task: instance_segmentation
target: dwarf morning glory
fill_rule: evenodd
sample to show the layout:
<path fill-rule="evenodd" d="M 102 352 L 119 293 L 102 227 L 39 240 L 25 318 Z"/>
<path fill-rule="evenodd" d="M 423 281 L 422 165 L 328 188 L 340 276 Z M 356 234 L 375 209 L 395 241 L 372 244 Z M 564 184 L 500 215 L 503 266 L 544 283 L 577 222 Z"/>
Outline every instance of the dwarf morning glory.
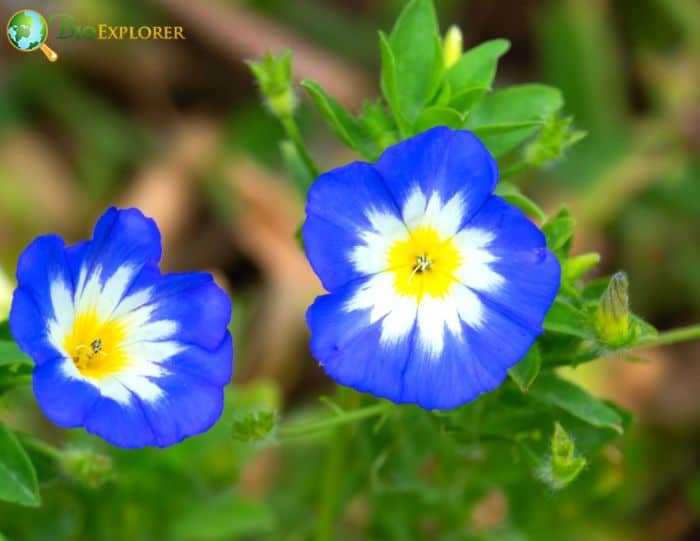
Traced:
<path fill-rule="evenodd" d="M 375 164 L 356 162 L 321 175 L 310 188 L 303 234 L 308 259 L 329 294 L 318 297 L 307 313 L 312 353 L 329 375 L 342 384 L 399 402 L 416 403 L 427 409 L 454 408 L 501 384 L 509 368 L 522 358 L 542 330 L 542 322 L 558 291 L 561 269 L 554 255 L 546 248 L 544 236 L 521 211 L 493 194 L 498 176 L 497 165 L 483 144 L 472 133 L 439 127 L 430 130 L 387 149 Z"/>
<path fill-rule="evenodd" d="M 64 428 L 81 427 L 121 447 L 167 446 L 212 427 L 223 410 L 223 388 L 231 379 L 233 351 L 228 325 L 231 312 L 230 300 L 207 273 L 161 274 L 158 264 L 161 256 L 160 234 L 155 222 L 136 209 L 120 210 L 111 207 L 98 221 L 91 239 L 68 247 L 58 235 L 41 236 L 32 242 L 20 256 L 17 271 L 18 286 L 14 294 L 10 317 L 11 330 L 21 349 L 35 360 L 33 387 L 38 403 L 47 417 Z"/>

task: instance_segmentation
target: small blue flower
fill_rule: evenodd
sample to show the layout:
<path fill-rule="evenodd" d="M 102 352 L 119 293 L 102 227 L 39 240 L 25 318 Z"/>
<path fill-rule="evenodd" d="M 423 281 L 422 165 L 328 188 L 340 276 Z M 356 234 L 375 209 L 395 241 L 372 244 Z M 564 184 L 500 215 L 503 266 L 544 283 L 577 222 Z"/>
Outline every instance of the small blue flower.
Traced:
<path fill-rule="evenodd" d="M 23 251 L 17 267 L 18 286 L 13 297 L 10 319 L 12 333 L 21 349 L 35 360 L 33 391 L 45 416 L 65 428 L 82 427 L 120 447 L 168 446 L 209 429 L 219 419 L 223 406 L 223 389 L 232 376 L 233 343 L 227 328 L 231 313 L 230 301 L 208 273 L 161 274 L 158 264 L 161 256 L 160 234 L 155 222 L 136 209 L 120 210 L 111 207 L 97 222 L 92 239 L 68 247 L 58 235 L 40 236 Z"/>
<path fill-rule="evenodd" d="M 330 376 L 342 384 L 402 403 L 416 403 L 427 409 L 448 409 L 469 401 L 501 384 L 509 368 L 519 361 L 542 331 L 542 321 L 558 292 L 561 266 L 546 246 L 543 235 L 520 210 L 493 194 L 498 176 L 497 165 L 485 147 L 472 133 L 437 127 L 387 149 L 375 164 L 356 162 L 321 175 L 310 189 L 303 235 L 308 258 L 329 294 L 318 297 L 307 313 L 312 352 Z"/>

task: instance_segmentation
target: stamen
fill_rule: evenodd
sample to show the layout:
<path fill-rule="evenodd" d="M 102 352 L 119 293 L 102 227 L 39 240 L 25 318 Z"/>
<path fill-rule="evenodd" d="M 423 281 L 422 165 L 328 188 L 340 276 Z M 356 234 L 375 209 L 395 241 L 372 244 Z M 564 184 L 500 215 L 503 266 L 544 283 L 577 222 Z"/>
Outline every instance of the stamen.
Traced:
<path fill-rule="evenodd" d="M 89 346 L 82 344 L 78 345 L 75 349 L 75 353 L 73 357 L 73 361 L 76 367 L 80 370 L 88 368 L 92 366 L 96 357 L 102 358 L 106 357 L 106 352 L 102 351 L 102 341 L 100 337 L 91 342 Z"/>
<path fill-rule="evenodd" d="M 408 281 L 409 285 L 416 273 L 422 273 L 430 268 L 432 261 L 428 258 L 426 254 L 420 254 L 416 259 L 416 263 L 413 267 L 412 271 L 409 277 Z"/>

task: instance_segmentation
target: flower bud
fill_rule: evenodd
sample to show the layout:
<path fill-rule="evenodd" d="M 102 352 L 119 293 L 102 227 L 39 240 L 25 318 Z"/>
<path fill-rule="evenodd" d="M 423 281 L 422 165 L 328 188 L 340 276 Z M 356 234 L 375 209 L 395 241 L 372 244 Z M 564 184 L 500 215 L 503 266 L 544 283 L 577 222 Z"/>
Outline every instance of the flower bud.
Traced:
<path fill-rule="evenodd" d="M 260 441 L 266 439 L 272 432 L 275 427 L 276 419 L 274 412 L 268 411 L 254 411 L 243 415 L 234 420 L 232 427 L 232 436 L 234 440 L 245 442 Z"/>
<path fill-rule="evenodd" d="M 114 472 L 112 459 L 108 456 L 84 449 L 69 449 L 61 453 L 60 466 L 64 473 L 70 478 L 91 488 L 98 488 L 106 482 L 114 478 Z"/>
<path fill-rule="evenodd" d="M 595 326 L 598 336 L 605 345 L 615 348 L 623 347 L 629 343 L 631 338 L 628 286 L 627 276 L 622 272 L 618 272 L 611 279 L 606 290 L 601 297 L 596 313 Z"/>
<path fill-rule="evenodd" d="M 462 54 L 463 50 L 463 38 L 460 28 L 453 24 L 448 30 L 444 38 L 443 45 L 443 58 L 445 69 L 449 69 L 458 61 Z"/>
<path fill-rule="evenodd" d="M 292 86 L 291 51 L 287 50 L 275 57 L 268 51 L 260 62 L 249 62 L 248 64 L 258 83 L 265 105 L 274 115 L 280 118 L 291 116 L 297 104 L 297 99 Z"/>
<path fill-rule="evenodd" d="M 576 479 L 587 463 L 584 457 L 576 456 L 574 442 L 569 435 L 557 421 L 551 443 L 551 456 L 547 464 L 545 464 L 539 473 L 540 478 L 549 485 L 556 490 L 563 488 Z"/>

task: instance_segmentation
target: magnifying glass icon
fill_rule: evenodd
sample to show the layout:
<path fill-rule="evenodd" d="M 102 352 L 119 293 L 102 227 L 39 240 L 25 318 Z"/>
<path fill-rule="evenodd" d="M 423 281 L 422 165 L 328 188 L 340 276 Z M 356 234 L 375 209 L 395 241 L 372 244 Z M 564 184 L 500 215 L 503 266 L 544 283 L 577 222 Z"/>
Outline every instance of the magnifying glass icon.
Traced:
<path fill-rule="evenodd" d="M 45 43 L 48 35 L 48 25 L 45 18 L 39 13 L 33 10 L 25 9 L 16 12 L 9 19 L 6 30 L 6 34 L 9 42 L 16 49 L 22 52 L 32 52 L 38 49 L 42 51 L 46 57 L 51 62 L 55 62 L 58 58 L 58 54 Z"/>

